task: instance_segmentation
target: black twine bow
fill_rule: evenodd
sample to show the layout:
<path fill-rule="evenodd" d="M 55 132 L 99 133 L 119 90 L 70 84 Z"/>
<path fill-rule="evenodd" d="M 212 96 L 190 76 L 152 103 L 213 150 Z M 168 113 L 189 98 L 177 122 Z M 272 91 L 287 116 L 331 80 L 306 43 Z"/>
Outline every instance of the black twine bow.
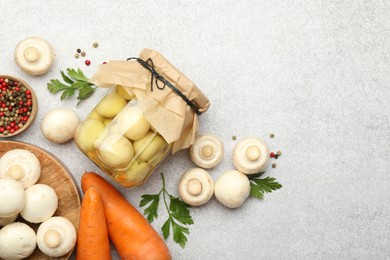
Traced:
<path fill-rule="evenodd" d="M 171 89 L 187 103 L 194 112 L 198 115 L 202 114 L 192 101 L 187 98 L 181 91 L 172 84 L 156 71 L 154 68 L 153 59 L 149 58 L 145 61 L 139 58 L 133 57 L 127 59 L 127 61 L 132 60 L 137 60 L 138 63 L 146 69 L 151 72 L 151 91 L 153 91 L 153 83 L 155 83 L 156 87 L 160 90 L 162 90 L 167 86 Z M 159 81 L 163 83 L 163 86 L 159 85 Z"/>

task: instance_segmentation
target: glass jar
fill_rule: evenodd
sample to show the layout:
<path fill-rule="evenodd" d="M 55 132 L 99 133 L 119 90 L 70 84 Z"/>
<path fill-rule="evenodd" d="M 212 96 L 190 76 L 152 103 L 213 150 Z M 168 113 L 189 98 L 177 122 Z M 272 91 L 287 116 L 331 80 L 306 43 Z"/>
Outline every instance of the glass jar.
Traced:
<path fill-rule="evenodd" d="M 86 119 L 79 126 L 75 135 L 75 141 L 80 150 L 107 174 L 120 184 L 126 187 L 133 187 L 142 184 L 165 157 L 170 152 L 172 145 L 167 143 L 161 135 L 157 132 L 146 118 L 134 94 L 128 92 L 122 86 L 117 85 L 104 97 L 90 113 Z"/>

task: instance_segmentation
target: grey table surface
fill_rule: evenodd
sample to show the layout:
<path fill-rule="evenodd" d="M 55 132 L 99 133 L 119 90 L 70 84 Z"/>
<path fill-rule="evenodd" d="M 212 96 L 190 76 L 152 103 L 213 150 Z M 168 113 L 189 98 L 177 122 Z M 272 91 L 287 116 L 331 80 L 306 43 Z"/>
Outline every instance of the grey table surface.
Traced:
<path fill-rule="evenodd" d="M 60 107 L 73 108 L 83 120 L 107 91 L 100 88 L 92 98 L 76 107 L 76 100 L 63 101 L 48 92 L 46 85 L 49 80 L 60 76 L 59 71 L 69 67 L 81 67 L 89 77 L 103 61 L 124 59 L 137 55 L 145 47 L 158 50 L 198 85 L 209 98 L 212 104 L 210 110 L 200 117 L 200 132 L 218 134 L 224 142 L 226 152 L 222 164 L 209 171 L 215 180 L 224 171 L 232 169 L 231 152 L 236 142 L 231 137 L 257 136 L 264 139 L 272 151 L 282 150 L 283 154 L 276 162 L 278 167 L 268 169 L 267 174 L 276 177 L 283 185 L 282 189 L 267 195 L 263 201 L 251 198 L 240 208 L 233 210 L 225 208 L 214 198 L 205 206 L 190 209 L 196 224 L 191 226 L 186 248 L 182 249 L 169 238 L 166 242 L 172 253 L 174 259 L 390 259 L 390 253 L 390 87 L 390 1 L 221 1 L 150 1 L 61 1 L 35 0 L 25 1 L 1 0 L 0 5 L 0 74 L 9 74 L 23 78 L 32 86 L 38 95 L 40 105 L 37 119 L 28 131 L 11 139 L 36 145 L 56 155 L 67 167 L 78 183 L 83 171 L 101 171 L 79 151 L 73 141 L 59 145 L 46 140 L 39 129 L 42 119 L 49 110 Z M 47 39 L 53 46 L 57 56 L 53 67 L 47 74 L 37 77 L 27 75 L 18 68 L 13 59 L 13 51 L 19 41 L 32 34 Z M 168 189 L 177 196 L 177 185 L 182 173 L 194 166 L 185 151 L 181 151 L 164 161 L 145 185 L 132 189 L 118 188 L 130 202 L 137 206 L 142 194 L 157 192 L 161 185 L 160 171 L 165 173 Z M 76 48 L 84 49 L 92 63 L 89 67 L 84 65 L 84 59 L 73 58 Z M 159 233 L 166 215 L 162 210 L 153 225 Z M 91 48 L 94 40 L 100 44 L 97 49 Z M 268 138 L 271 132 L 275 134 L 275 139 Z M 113 258 L 119 258 L 113 248 Z"/>

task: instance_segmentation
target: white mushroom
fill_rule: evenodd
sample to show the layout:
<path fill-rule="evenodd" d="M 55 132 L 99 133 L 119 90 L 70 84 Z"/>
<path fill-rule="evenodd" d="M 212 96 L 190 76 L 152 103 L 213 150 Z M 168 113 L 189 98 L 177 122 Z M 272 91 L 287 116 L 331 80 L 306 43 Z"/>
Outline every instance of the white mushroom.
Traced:
<path fill-rule="evenodd" d="M 0 258 L 10 260 L 23 259 L 28 257 L 32 254 L 36 247 L 36 235 L 33 229 L 27 225 L 19 222 L 15 222 L 4 227 L 0 230 Z"/>
<path fill-rule="evenodd" d="M 41 38 L 37 37 L 29 37 L 19 42 L 15 49 L 14 53 L 15 59 L 16 64 L 25 72 L 32 75 L 41 75 L 45 73 L 49 70 L 52 65 L 54 61 L 55 55 L 54 51 L 51 45 L 45 40 Z"/>
<path fill-rule="evenodd" d="M 190 158 L 197 166 L 208 169 L 213 167 L 220 163 L 223 158 L 224 152 L 224 147 L 222 141 L 215 135 L 208 134 L 204 135 L 197 136 L 194 143 L 190 148 Z"/>
<path fill-rule="evenodd" d="M 60 108 L 59 109 L 55 109 L 48 112 L 43 119 L 41 124 L 41 128 L 42 132 L 47 139 L 55 143 L 63 143 L 73 138 L 75 132 L 80 122 L 79 116 L 72 109 Z"/>
<path fill-rule="evenodd" d="M 58 198 L 53 188 L 45 184 L 36 184 L 31 186 L 25 190 L 26 198 L 26 202 L 24 207 L 20 213 L 23 218 L 28 221 L 32 223 L 39 223 L 44 221 L 51 217 L 55 212 L 58 206 Z"/>
<path fill-rule="evenodd" d="M 239 141 L 236 145 L 233 150 L 233 162 L 236 168 L 241 172 L 247 174 L 253 174 L 258 173 L 265 170 L 270 156 L 269 150 L 267 146 L 261 139 L 254 137 L 248 137 Z"/>
<path fill-rule="evenodd" d="M 199 206 L 204 204 L 208 202 L 211 198 L 213 194 L 214 190 L 214 184 L 212 179 L 208 172 L 200 168 L 194 168 L 183 174 L 179 183 L 179 194 L 182 200 L 188 204 L 194 206 Z"/>
<path fill-rule="evenodd" d="M 217 200 L 227 207 L 230 208 L 236 208 L 241 206 L 250 194 L 250 182 L 246 175 L 240 172 L 235 170 L 231 170 L 224 173 L 218 177 L 215 183 L 214 189 L 214 193 Z"/>
<path fill-rule="evenodd" d="M 38 229 L 37 234 L 37 243 L 39 248 L 42 252 L 50 257 L 59 257 L 64 255 L 68 253 L 72 250 L 75 245 L 76 241 L 76 232 L 75 228 L 71 222 L 67 219 L 63 217 L 52 217 L 41 224 Z"/>
<path fill-rule="evenodd" d="M 32 152 L 22 149 L 14 149 L 9 151 L 2 156 L 0 160 L 0 178 L 10 178 L 15 180 L 22 184 L 24 189 L 36 183 L 40 176 L 41 170 L 41 166 L 39 161 L 37 157 Z"/>
<path fill-rule="evenodd" d="M 6 178 L 0 180 L 0 218 L 6 218 L 11 217 L 18 213 L 22 210 L 25 205 L 25 192 L 23 186 L 18 182 L 12 179 Z"/>
<path fill-rule="evenodd" d="M 18 213 L 10 217 L 0 218 L 0 228 L 1 226 L 5 226 L 9 224 L 10 224 L 16 220 L 19 214 Z"/>

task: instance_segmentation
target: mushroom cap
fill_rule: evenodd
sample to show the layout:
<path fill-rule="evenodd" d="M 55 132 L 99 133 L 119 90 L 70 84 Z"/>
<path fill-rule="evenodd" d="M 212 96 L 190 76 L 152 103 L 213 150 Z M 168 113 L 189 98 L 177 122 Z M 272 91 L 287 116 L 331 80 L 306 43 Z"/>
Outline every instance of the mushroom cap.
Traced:
<path fill-rule="evenodd" d="M 0 218 L 6 218 L 11 217 L 18 213 L 22 210 L 25 205 L 25 191 L 22 185 L 18 182 L 12 179 L 6 178 L 2 178 L 4 179 L 0 179 Z"/>
<path fill-rule="evenodd" d="M 22 184 L 24 189 L 36 183 L 40 176 L 41 170 L 41 166 L 39 161 L 37 157 L 32 152 L 22 149 L 15 149 L 9 151 L 3 155 L 0 159 L 0 178 L 10 178 L 15 180 Z"/>
<path fill-rule="evenodd" d="M 71 109 L 63 108 L 55 109 L 48 112 L 43 119 L 41 124 L 41 128 L 42 132 L 47 139 L 55 143 L 63 143 L 73 138 L 75 132 L 80 122 L 80 119 L 77 113 Z"/>
<path fill-rule="evenodd" d="M 260 139 L 255 137 L 248 137 L 239 141 L 235 146 L 233 150 L 233 163 L 237 169 L 241 172 L 245 174 L 253 174 L 258 173 L 265 170 L 267 164 L 270 157 L 270 153 L 268 148 L 266 144 Z"/>
<path fill-rule="evenodd" d="M 13 215 L 14 216 L 4 218 L 0 218 L 0 228 L 1 226 L 5 226 L 9 224 L 10 224 L 16 220 L 19 214 L 18 212 L 17 214 Z"/>
<path fill-rule="evenodd" d="M 44 221 L 51 217 L 55 212 L 58 206 L 58 198 L 53 188 L 45 184 L 36 184 L 31 186 L 25 190 L 26 198 L 26 202 L 24 207 L 20 213 L 23 218 L 28 221 L 32 223 L 39 223 Z"/>
<path fill-rule="evenodd" d="M 33 229 L 27 225 L 23 223 L 18 222 L 14 222 L 14 223 L 7 225 L 0 230 L 0 258 L 13 260 L 14 259 L 22 259 L 26 258 L 32 254 L 36 247 L 36 235 Z"/>
<path fill-rule="evenodd" d="M 184 173 L 180 180 L 179 185 L 179 194 L 182 200 L 188 204 L 194 206 L 199 206 L 204 204 L 208 202 L 211 198 L 213 194 L 214 190 L 214 183 L 211 177 L 208 172 L 200 168 L 194 168 Z"/>
<path fill-rule="evenodd" d="M 49 70 L 52 65 L 54 61 L 55 55 L 54 51 L 51 45 L 45 40 L 39 37 L 33 36 L 25 39 L 19 42 L 15 49 L 14 53 L 15 59 L 16 64 L 25 72 L 31 75 L 41 75 L 45 73 Z"/>
<path fill-rule="evenodd" d="M 218 136 L 210 134 L 206 134 L 197 136 L 194 143 L 190 148 L 190 158 L 197 166 L 208 169 L 213 167 L 220 163 L 223 158 L 224 152 L 224 147 L 222 142 Z"/>
<path fill-rule="evenodd" d="M 51 257 L 59 257 L 64 255 L 71 251 L 75 245 L 76 241 L 76 232 L 75 228 L 71 222 L 67 219 L 59 216 L 50 218 L 42 223 L 39 227 L 37 233 L 37 243 L 40 250 L 45 254 Z"/>
<path fill-rule="evenodd" d="M 229 208 L 236 208 L 241 206 L 250 194 L 250 181 L 246 175 L 238 171 L 234 170 L 231 170 L 224 173 L 220 176 L 217 179 L 214 186 L 214 193 L 217 200 L 225 206 Z"/>

